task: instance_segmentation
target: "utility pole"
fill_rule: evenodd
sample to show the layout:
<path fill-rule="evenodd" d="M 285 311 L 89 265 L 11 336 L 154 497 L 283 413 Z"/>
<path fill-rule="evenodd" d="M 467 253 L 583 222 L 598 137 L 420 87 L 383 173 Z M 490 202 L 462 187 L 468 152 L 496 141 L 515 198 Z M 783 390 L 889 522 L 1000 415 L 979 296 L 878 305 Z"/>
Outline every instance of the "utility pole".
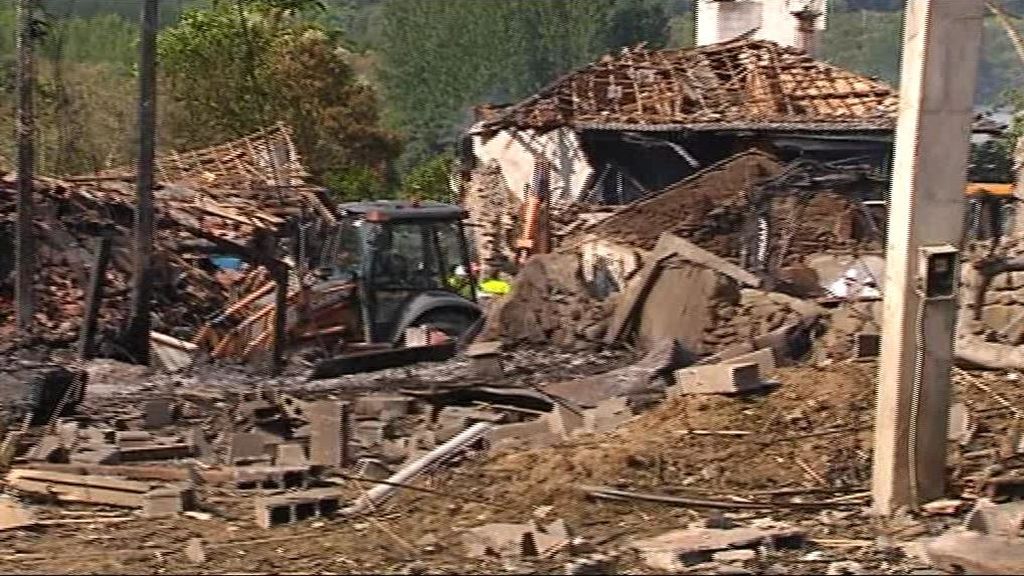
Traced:
<path fill-rule="evenodd" d="M 154 233 L 153 203 L 156 113 L 156 38 L 158 14 L 158 0 L 144 0 L 141 18 L 141 29 L 139 77 L 139 142 L 137 166 L 137 199 L 133 235 L 133 271 L 132 304 L 126 336 L 126 345 L 137 363 L 149 364 L 151 318 L 150 312 L 152 293 L 151 268 Z"/>
<path fill-rule="evenodd" d="M 18 34 L 17 39 L 17 108 L 16 136 L 17 148 L 17 186 L 16 275 L 15 293 L 16 299 L 16 319 L 19 330 L 24 336 L 33 324 L 34 304 L 33 278 L 35 267 L 33 208 L 34 150 L 34 123 L 33 94 L 35 81 L 33 48 L 34 36 L 34 0 L 18 0 L 17 7 Z"/>
<path fill-rule="evenodd" d="M 882 343 L 877 398 L 872 489 L 874 512 L 887 516 L 904 506 L 913 508 L 944 495 L 949 396 L 957 311 L 956 289 L 959 279 L 959 251 L 965 203 L 964 197 L 973 99 L 983 21 L 984 0 L 908 0 L 906 13 L 893 179 L 889 202 Z"/>

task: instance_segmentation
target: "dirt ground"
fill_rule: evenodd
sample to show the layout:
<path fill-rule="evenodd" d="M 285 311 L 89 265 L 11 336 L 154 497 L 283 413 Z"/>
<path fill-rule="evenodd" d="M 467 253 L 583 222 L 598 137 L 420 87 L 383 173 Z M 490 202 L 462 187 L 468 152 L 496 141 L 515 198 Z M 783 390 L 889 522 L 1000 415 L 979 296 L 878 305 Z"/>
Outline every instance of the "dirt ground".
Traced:
<path fill-rule="evenodd" d="M 563 573 L 566 561 L 592 550 L 615 555 L 619 573 L 652 573 L 627 546 L 632 538 L 651 536 L 704 518 L 708 510 L 652 503 L 588 500 L 579 485 L 603 485 L 636 491 L 714 499 L 773 503 L 845 500 L 813 510 L 765 509 L 725 513 L 736 520 L 768 517 L 802 526 L 811 540 L 803 550 L 771 552 L 744 567 L 758 573 L 821 573 L 831 561 L 853 559 L 875 573 L 905 573 L 925 566 L 896 547 L 876 545 L 876 525 L 866 513 L 875 366 L 869 363 L 841 363 L 823 367 L 782 368 L 775 376 L 780 385 L 763 394 L 734 398 L 721 396 L 689 397 L 668 401 L 608 434 L 585 436 L 548 448 L 482 455 L 417 482 L 423 491 L 405 490 L 371 516 L 316 521 L 264 530 L 254 526 L 251 497 L 225 490 L 200 489 L 201 508 L 211 518 L 142 519 L 124 510 L 68 505 L 41 505 L 34 507 L 41 518 L 60 522 L 0 534 L 0 573 Z M 970 455 L 996 446 L 1013 419 L 1008 406 L 1024 405 L 1017 375 L 989 373 L 959 377 L 955 396 L 979 413 L 980 425 L 972 445 L 952 449 L 950 496 L 961 497 L 965 477 L 995 461 Z M 491 522 L 528 522 L 538 507 L 551 506 L 548 518 L 564 518 L 582 542 L 548 560 L 483 560 L 466 558 L 459 531 Z M 919 521 L 916 529 L 894 539 L 910 541 L 926 533 L 938 534 L 957 519 L 941 517 Z M 190 538 L 204 539 L 207 561 L 191 564 L 182 553 Z M 367 486 L 348 481 L 353 494 Z M 732 434 L 692 435 L 697 430 Z M 440 365 L 427 369 L 441 373 L 450 367 Z M 789 489 L 791 494 L 764 494 Z"/>

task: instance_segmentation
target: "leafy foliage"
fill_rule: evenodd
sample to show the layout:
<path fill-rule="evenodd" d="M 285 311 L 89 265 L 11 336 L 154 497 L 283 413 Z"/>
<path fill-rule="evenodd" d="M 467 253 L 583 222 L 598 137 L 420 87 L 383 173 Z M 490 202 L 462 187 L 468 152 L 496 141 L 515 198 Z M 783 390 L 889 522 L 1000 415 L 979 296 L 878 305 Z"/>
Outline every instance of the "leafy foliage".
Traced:
<path fill-rule="evenodd" d="M 432 200 L 442 202 L 450 202 L 454 201 L 450 181 L 455 157 L 449 150 L 426 160 L 415 167 L 403 179 L 402 197 L 408 199 Z"/>
<path fill-rule="evenodd" d="M 296 17 L 294 11 L 301 7 L 311 9 L 318 3 L 295 0 L 248 0 L 240 10 L 238 4 L 218 3 L 211 9 L 186 12 L 180 24 L 161 32 L 159 51 L 171 98 L 168 127 L 178 138 L 177 147 L 192 147 L 213 144 L 281 120 L 294 127 L 296 144 L 314 176 L 322 179 L 331 174 L 346 174 L 346 169 L 364 168 L 372 170 L 383 182 L 387 162 L 401 150 L 397 138 L 379 126 L 378 102 L 372 87 L 358 80 L 334 36 L 321 27 Z"/>

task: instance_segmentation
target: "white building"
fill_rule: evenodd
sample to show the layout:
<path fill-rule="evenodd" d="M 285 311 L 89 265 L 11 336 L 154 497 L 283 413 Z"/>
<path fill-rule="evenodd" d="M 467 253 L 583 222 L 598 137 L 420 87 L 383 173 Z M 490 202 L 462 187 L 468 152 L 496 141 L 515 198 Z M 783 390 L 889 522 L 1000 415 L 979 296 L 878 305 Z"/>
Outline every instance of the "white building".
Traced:
<path fill-rule="evenodd" d="M 820 34 L 826 27 L 827 14 L 827 0 L 698 0 L 697 10 L 696 43 L 700 46 L 718 43 L 749 33 L 756 39 L 770 40 L 779 44 L 802 49 L 814 56 L 818 50 Z"/>

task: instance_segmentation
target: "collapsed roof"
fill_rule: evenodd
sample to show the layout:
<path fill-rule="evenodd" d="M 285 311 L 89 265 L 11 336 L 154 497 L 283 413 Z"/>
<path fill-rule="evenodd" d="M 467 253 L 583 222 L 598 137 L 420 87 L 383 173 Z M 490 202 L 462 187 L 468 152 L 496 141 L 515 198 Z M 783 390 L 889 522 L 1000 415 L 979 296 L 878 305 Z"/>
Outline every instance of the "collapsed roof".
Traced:
<path fill-rule="evenodd" d="M 805 52 L 764 40 L 739 39 L 692 49 L 649 50 L 641 46 L 623 49 L 618 56 L 605 55 L 602 59 L 562 78 L 530 98 L 507 108 L 491 110 L 479 130 L 491 131 L 509 128 L 548 130 L 566 126 L 582 129 L 637 130 L 720 130 L 724 129 L 873 131 L 894 129 L 899 97 L 894 89 L 885 83 L 812 58 Z M 975 127 L 980 131 L 998 129 L 993 122 Z"/>

